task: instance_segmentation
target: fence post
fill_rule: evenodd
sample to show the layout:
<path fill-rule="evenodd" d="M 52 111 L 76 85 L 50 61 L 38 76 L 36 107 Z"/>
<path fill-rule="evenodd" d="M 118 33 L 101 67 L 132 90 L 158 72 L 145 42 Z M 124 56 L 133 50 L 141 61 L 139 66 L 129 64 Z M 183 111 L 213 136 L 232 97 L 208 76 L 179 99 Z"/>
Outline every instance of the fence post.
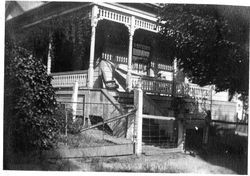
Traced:
<path fill-rule="evenodd" d="M 67 134 L 68 122 L 67 109 L 65 107 L 65 136 L 67 136 Z"/>
<path fill-rule="evenodd" d="M 137 110 L 136 110 L 135 127 L 136 138 L 135 149 L 135 154 L 139 156 L 142 152 L 142 123 L 143 99 L 143 92 L 141 88 L 141 87 L 140 83 L 135 90 L 134 88 L 134 104 Z"/>
<path fill-rule="evenodd" d="M 209 130 L 211 119 L 211 111 L 209 110 L 208 109 L 207 114 L 205 118 L 205 125 L 203 133 L 203 146 L 206 148 L 208 144 L 208 139 L 209 141 L 208 137 L 209 139 Z"/>
<path fill-rule="evenodd" d="M 177 138 L 177 147 L 182 149 L 185 150 L 184 148 L 185 146 L 184 142 L 185 143 L 184 139 L 185 141 L 185 130 L 184 126 L 185 120 L 183 114 L 181 114 L 181 118 L 184 120 L 178 120 L 177 123 L 177 128 L 178 126 L 177 131 L 177 135 L 178 133 Z"/>
<path fill-rule="evenodd" d="M 73 119 L 72 120 L 74 121 L 76 117 L 77 112 L 77 108 L 78 94 L 78 82 L 75 82 L 73 89 L 72 102 L 72 109 Z"/>
<path fill-rule="evenodd" d="M 91 114 L 91 107 L 92 109 L 90 97 L 91 93 L 89 89 L 85 94 L 84 110 L 84 126 L 89 126 L 89 119 L 90 121 L 89 117 L 90 119 L 89 115 Z"/>

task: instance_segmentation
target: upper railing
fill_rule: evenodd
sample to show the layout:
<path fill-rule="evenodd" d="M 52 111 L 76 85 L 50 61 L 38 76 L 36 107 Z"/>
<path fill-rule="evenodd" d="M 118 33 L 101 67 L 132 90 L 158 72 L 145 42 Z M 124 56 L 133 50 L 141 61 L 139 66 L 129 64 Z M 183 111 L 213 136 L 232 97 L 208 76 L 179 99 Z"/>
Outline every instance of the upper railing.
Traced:
<path fill-rule="evenodd" d="M 114 54 L 110 52 L 103 52 L 101 57 L 106 60 L 111 61 L 114 63 L 123 64 L 127 64 L 128 59 L 126 58 L 128 57 L 117 55 L 118 54 Z M 173 66 L 171 65 L 164 64 L 160 63 L 156 63 L 153 61 L 151 61 L 151 68 L 160 70 L 165 71 L 167 71 L 172 72 L 173 70 Z M 141 70 L 145 71 L 145 69 L 147 66 L 147 64 L 143 63 L 141 63 L 137 64 L 139 63 L 134 64 L 133 62 L 132 68 L 135 70 Z"/>
<path fill-rule="evenodd" d="M 100 7 L 99 8 L 99 15 L 98 19 L 104 19 L 120 23 L 124 24 L 127 26 L 131 25 L 132 16 L 127 14 L 122 13 L 117 11 L 115 11 L 111 9 Z M 149 20 L 138 17 L 135 17 L 134 20 L 134 25 L 135 29 L 142 29 L 153 32 L 158 32 L 162 29 L 161 28 L 157 23 L 158 22 L 153 21 L 149 21 Z"/>
<path fill-rule="evenodd" d="M 127 64 L 127 57 L 116 55 L 109 53 L 102 53 L 102 59 L 109 60 L 107 61 L 112 61 L 114 63 L 118 63 Z"/>
<path fill-rule="evenodd" d="M 136 28 L 139 28 L 147 30 L 153 32 L 159 32 L 161 30 L 160 26 L 159 26 L 155 23 L 147 21 L 137 18 L 135 20 L 135 24 Z"/>
<path fill-rule="evenodd" d="M 63 72 L 56 73 L 52 73 L 51 75 L 53 78 L 51 83 L 53 87 L 73 87 L 74 83 L 78 81 L 79 87 L 87 87 L 87 70 L 81 70 L 81 71 Z"/>
<path fill-rule="evenodd" d="M 101 8 L 99 8 L 99 18 L 102 19 L 106 19 L 112 21 L 114 21 L 120 23 L 129 25 L 131 22 L 131 17 L 120 13 L 116 12 Z"/>

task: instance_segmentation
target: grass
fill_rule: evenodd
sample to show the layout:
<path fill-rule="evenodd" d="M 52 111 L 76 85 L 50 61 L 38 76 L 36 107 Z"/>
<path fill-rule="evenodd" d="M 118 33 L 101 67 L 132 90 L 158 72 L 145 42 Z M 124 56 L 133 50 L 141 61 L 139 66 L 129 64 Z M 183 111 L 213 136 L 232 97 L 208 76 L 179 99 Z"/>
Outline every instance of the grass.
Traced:
<path fill-rule="evenodd" d="M 182 171 L 177 168 L 173 167 L 167 162 L 160 163 L 155 161 L 156 162 L 149 162 L 141 160 L 141 159 L 134 156 L 128 156 L 126 157 L 121 157 L 101 158 L 96 158 L 92 160 L 91 159 L 90 165 L 91 163 L 91 168 L 93 171 L 102 172 L 142 172 L 161 173 L 179 173 Z M 85 161 L 81 161 L 82 163 L 87 162 Z"/>
<path fill-rule="evenodd" d="M 67 136 L 63 135 L 62 134 L 58 140 L 58 144 L 57 147 L 59 148 L 63 146 L 67 146 L 69 148 L 83 148 L 87 147 L 100 146 L 113 144 L 113 143 L 104 139 L 104 134 L 102 131 L 98 130 L 90 130 L 77 134 L 67 134 Z"/>
<path fill-rule="evenodd" d="M 231 170 L 224 167 L 220 167 L 209 163 L 198 157 L 193 157 L 189 155 L 182 153 L 169 153 L 169 154 L 149 156 L 145 156 L 137 157 L 133 155 L 128 156 L 112 157 L 94 157 L 90 158 L 60 159 L 38 159 L 34 156 L 22 156 L 27 159 L 20 160 L 19 163 L 15 163 L 12 165 L 12 169 L 21 170 L 37 170 L 64 171 L 85 171 L 108 172 L 136 172 L 159 173 L 202 173 L 233 174 L 237 174 Z"/>
<path fill-rule="evenodd" d="M 214 139 L 211 147 L 216 149 L 217 153 L 211 153 L 204 155 L 191 156 L 183 153 L 172 153 L 148 156 L 142 155 L 140 158 L 133 155 L 116 157 L 99 157 L 85 158 L 63 159 L 51 159 L 39 158 L 39 154 L 30 154 L 15 156 L 17 158 L 10 164 L 10 169 L 21 170 L 46 170 L 69 171 L 73 170 L 84 171 L 111 172 L 139 172 L 162 173 L 205 173 L 212 174 L 210 173 L 223 174 L 246 174 L 247 170 L 247 155 L 243 152 L 242 156 L 222 152 L 225 148 L 224 146 L 221 150 L 222 144 L 229 144 L 233 143 L 232 152 L 235 147 L 238 148 L 238 145 L 243 146 L 247 145 L 247 140 L 236 136 L 228 136 L 225 138 Z M 103 138 L 102 131 L 95 130 L 91 130 L 86 133 L 75 135 L 68 134 L 68 137 L 63 136 L 60 138 L 58 147 L 60 148 L 66 144 L 68 148 L 78 148 L 96 146 L 108 145 L 111 143 Z M 221 154 L 218 153 L 219 150 Z"/>

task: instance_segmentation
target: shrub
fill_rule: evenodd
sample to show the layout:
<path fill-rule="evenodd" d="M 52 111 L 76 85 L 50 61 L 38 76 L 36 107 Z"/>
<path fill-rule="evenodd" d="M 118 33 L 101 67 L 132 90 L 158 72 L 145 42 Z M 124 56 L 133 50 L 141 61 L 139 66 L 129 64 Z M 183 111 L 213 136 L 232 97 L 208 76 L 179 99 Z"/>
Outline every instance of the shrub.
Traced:
<path fill-rule="evenodd" d="M 17 150 L 26 151 L 33 149 L 43 149 L 51 147 L 52 143 L 54 140 L 61 127 L 58 119 L 52 116 L 56 108 L 56 102 L 54 90 L 51 84 L 51 77 L 47 75 L 45 66 L 43 65 L 41 60 L 32 56 L 32 53 L 7 41 L 5 47 L 5 81 L 4 94 L 5 98 L 4 107 L 4 115 L 5 139 L 9 146 L 10 146 Z"/>
<path fill-rule="evenodd" d="M 63 106 L 58 106 L 57 108 L 54 117 L 55 115 L 56 119 L 60 120 L 60 123 L 62 127 L 60 131 L 63 134 L 65 134 L 66 122 L 66 114 L 67 116 L 67 132 L 72 134 L 76 134 L 80 133 L 83 126 L 83 117 L 81 116 L 76 116 L 76 118 L 77 119 L 73 120 L 73 116 L 72 111 L 71 109 L 68 109 Z"/>
<path fill-rule="evenodd" d="M 77 134 L 80 133 L 83 125 L 83 119 L 79 117 L 77 117 L 74 122 L 73 119 L 69 119 L 68 124 L 68 129 L 69 133 L 73 134 Z"/>

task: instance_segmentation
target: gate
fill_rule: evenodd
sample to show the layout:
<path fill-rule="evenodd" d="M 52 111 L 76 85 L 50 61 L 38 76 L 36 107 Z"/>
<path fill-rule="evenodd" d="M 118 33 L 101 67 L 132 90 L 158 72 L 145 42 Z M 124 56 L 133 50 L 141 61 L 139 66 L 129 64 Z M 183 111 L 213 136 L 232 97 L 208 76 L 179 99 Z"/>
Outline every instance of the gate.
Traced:
<path fill-rule="evenodd" d="M 142 152 L 146 154 L 159 154 L 163 152 L 168 152 L 174 150 L 172 149 L 177 149 L 177 145 L 178 135 L 177 131 L 178 129 L 176 121 L 174 117 L 157 116 L 153 115 L 147 115 L 143 114 L 142 117 L 143 117 L 142 128 Z"/>
<path fill-rule="evenodd" d="M 128 112 L 121 113 L 113 104 L 105 102 L 106 103 L 93 103 L 73 102 L 66 102 L 61 101 L 60 104 L 65 117 L 64 119 L 65 125 L 65 129 L 63 137 L 64 145 L 66 145 L 68 151 L 55 152 L 60 153 L 60 157 L 72 158 L 77 157 L 104 156 L 111 156 L 128 155 L 134 153 L 134 130 L 135 110 L 133 109 Z M 72 105 L 77 103 L 77 107 L 76 110 L 72 110 Z"/>

